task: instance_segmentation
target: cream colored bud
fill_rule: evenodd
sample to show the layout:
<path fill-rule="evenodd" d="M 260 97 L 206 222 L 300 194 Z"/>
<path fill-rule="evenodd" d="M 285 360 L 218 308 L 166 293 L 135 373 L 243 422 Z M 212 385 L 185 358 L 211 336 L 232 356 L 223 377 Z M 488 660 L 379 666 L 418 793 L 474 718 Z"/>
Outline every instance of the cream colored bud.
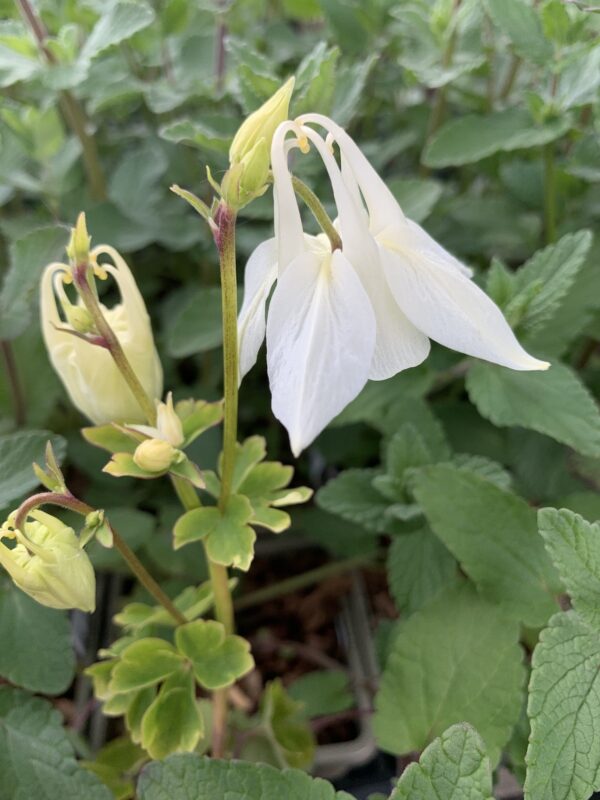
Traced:
<path fill-rule="evenodd" d="M 0 529 L 0 563 L 7 571 L 16 585 L 38 602 L 52 608 L 66 609 L 75 608 L 90 612 L 95 609 L 95 574 L 91 563 L 74 531 L 56 518 L 37 509 L 31 513 L 22 530 Z M 14 540 L 16 544 L 11 548 L 2 539 Z"/>
<path fill-rule="evenodd" d="M 180 452 L 169 443 L 161 439 L 147 439 L 138 445 L 133 455 L 133 459 L 135 463 L 139 468 L 149 472 L 161 473 L 169 469 L 172 464 L 179 460 Z"/>
<path fill-rule="evenodd" d="M 267 152 L 270 148 L 273 135 L 278 125 L 288 119 L 289 105 L 295 82 L 293 76 L 268 100 L 242 123 L 233 140 L 230 150 L 230 160 L 232 164 L 241 161 L 252 149 L 261 138 L 265 138 Z"/>
<path fill-rule="evenodd" d="M 184 441 L 182 423 L 174 408 L 173 401 L 172 392 L 169 391 L 166 402 L 157 403 L 157 423 L 156 427 L 160 438 L 171 444 L 175 447 L 179 447 Z"/>
<path fill-rule="evenodd" d="M 87 309 L 81 306 L 70 304 L 66 305 L 62 305 L 67 321 L 72 328 L 76 331 L 83 334 L 90 333 L 95 331 L 95 326 L 92 318 Z"/>
<path fill-rule="evenodd" d="M 223 197 L 229 207 L 239 210 L 257 197 L 261 196 L 268 186 L 267 182 L 269 174 L 270 160 L 269 151 L 265 139 L 261 138 L 240 162 L 233 164 L 224 176 L 221 186 Z"/>
<path fill-rule="evenodd" d="M 91 240 L 87 230 L 85 213 L 81 212 L 78 217 L 76 225 L 71 231 L 71 237 L 66 249 L 67 254 L 72 264 L 87 264 L 89 261 L 89 255 Z"/>
<path fill-rule="evenodd" d="M 114 422 L 141 423 L 146 418 L 108 350 L 65 331 L 69 326 L 77 330 L 77 324 L 87 322 L 85 317 L 64 321 L 59 312 L 60 307 L 65 307 L 65 294 L 62 284 L 69 274 L 66 266 L 59 264 L 49 264 L 42 277 L 40 309 L 43 336 L 52 364 L 59 375 L 74 405 L 95 424 Z M 93 261 L 100 256 L 108 256 L 113 263 L 103 262 L 102 267 L 117 284 L 121 297 L 121 301 L 111 308 L 100 305 L 103 314 L 119 341 L 132 368 L 148 395 L 154 400 L 162 395 L 162 369 L 154 343 L 150 320 L 142 297 L 129 268 L 117 251 L 105 244 L 95 248 L 89 255 Z"/>

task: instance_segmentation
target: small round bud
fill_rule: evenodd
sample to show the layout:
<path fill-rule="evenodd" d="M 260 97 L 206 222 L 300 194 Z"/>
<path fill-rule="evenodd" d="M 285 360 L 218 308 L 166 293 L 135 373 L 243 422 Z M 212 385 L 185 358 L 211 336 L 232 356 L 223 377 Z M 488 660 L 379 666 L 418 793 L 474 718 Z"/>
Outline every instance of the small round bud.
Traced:
<path fill-rule="evenodd" d="M 151 472 L 160 473 L 168 470 L 171 465 L 178 460 L 179 451 L 166 441 L 159 439 L 148 439 L 139 444 L 133 455 L 133 459 L 136 465 L 147 472 Z"/>
<path fill-rule="evenodd" d="M 87 230 L 85 213 L 81 212 L 78 217 L 76 224 L 71 233 L 71 237 L 66 249 L 67 254 L 70 260 L 74 264 L 87 264 L 89 260 L 89 252 L 91 240 Z"/>
<path fill-rule="evenodd" d="M 86 308 L 68 303 L 62 303 L 63 309 L 68 322 L 75 331 L 83 334 L 95 332 L 96 330 L 94 322 L 90 314 Z"/>

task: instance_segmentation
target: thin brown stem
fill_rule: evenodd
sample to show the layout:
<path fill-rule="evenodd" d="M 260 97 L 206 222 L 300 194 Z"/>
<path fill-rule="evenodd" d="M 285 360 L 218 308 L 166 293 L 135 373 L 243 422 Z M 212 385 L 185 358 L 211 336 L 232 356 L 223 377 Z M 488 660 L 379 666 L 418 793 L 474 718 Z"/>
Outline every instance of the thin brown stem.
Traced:
<path fill-rule="evenodd" d="M 14 414 L 14 420 L 17 427 L 24 426 L 26 419 L 26 404 L 25 397 L 11 343 L 5 340 L 0 340 L 0 350 L 11 394 Z"/>
<path fill-rule="evenodd" d="M 82 107 L 73 94 L 68 91 L 61 91 L 59 95 L 59 105 L 65 120 L 81 144 L 82 150 L 82 157 L 92 196 L 95 200 L 102 201 L 107 199 L 106 181 L 97 149 L 95 139 L 88 132 L 87 117 Z M 45 61 L 50 65 L 55 65 L 59 62 L 46 44 L 48 34 L 42 21 L 31 4 L 29 0 L 14 0 L 36 41 L 40 52 Z"/>

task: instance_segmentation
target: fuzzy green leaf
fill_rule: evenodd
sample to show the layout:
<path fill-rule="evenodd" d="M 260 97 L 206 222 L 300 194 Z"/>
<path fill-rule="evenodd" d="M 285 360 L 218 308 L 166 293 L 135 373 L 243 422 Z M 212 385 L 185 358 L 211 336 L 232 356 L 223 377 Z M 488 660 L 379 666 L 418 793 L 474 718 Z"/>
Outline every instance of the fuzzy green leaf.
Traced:
<path fill-rule="evenodd" d="M 483 416 L 498 426 L 520 426 L 535 430 L 571 447 L 584 455 L 600 456 L 600 411 L 588 390 L 579 377 L 569 367 L 555 362 L 548 371 L 521 372 L 511 370 L 478 361 L 468 372 L 466 385 L 471 400 Z"/>
<path fill-rule="evenodd" d="M 60 464 L 65 454 L 67 444 L 62 437 L 54 435 L 46 431 L 29 430 L 0 436 L 0 508 L 6 507 L 13 501 L 20 498 L 39 483 L 32 467 L 33 462 L 44 463 L 46 443 L 50 440 L 55 454 Z"/>
<path fill-rule="evenodd" d="M 580 515 L 566 509 L 559 510 L 547 508 L 538 512 L 539 530 L 545 541 L 547 550 L 562 578 L 575 609 L 581 617 L 596 629 L 600 629 L 600 523 L 592 524 L 588 522 Z"/>
<path fill-rule="evenodd" d="M 476 730 L 464 723 L 452 726 L 430 744 L 422 754 L 418 763 L 410 764 L 402 774 L 389 800 L 493 800 L 491 765 L 486 753 L 484 744 Z"/>
<path fill-rule="evenodd" d="M 600 787 L 600 643 L 598 633 L 572 612 L 556 614 L 541 635 L 533 655 L 533 668 L 529 689 L 528 713 L 531 724 L 531 733 L 526 757 L 527 769 L 525 796 L 527 800 L 585 800 Z"/>
<path fill-rule="evenodd" d="M 502 747 L 506 742 L 519 715 L 525 672 L 522 663 L 522 653 L 518 644 L 519 628 L 496 606 L 488 603 L 467 584 L 443 591 L 432 601 L 399 625 L 375 701 L 374 729 L 380 745 L 384 750 L 397 754 L 404 754 L 423 749 L 449 726 L 458 722 L 468 722 L 478 730 L 486 743 L 492 762 L 496 764 Z"/>
<path fill-rule="evenodd" d="M 532 61 L 537 64 L 545 65 L 552 56 L 553 49 L 550 43 L 544 36 L 540 19 L 535 9 L 530 6 L 525 0 L 486 0 L 485 5 L 494 23 L 510 40 L 517 54 L 528 61 Z"/>
<path fill-rule="evenodd" d="M 537 530 L 535 511 L 521 498 L 474 474 L 444 464 L 421 469 L 415 476 L 414 485 L 415 495 L 434 531 L 458 560 L 465 571 L 490 601 L 501 604 L 504 611 L 531 626 L 543 625 L 557 608 L 550 590 L 561 586 Z"/>

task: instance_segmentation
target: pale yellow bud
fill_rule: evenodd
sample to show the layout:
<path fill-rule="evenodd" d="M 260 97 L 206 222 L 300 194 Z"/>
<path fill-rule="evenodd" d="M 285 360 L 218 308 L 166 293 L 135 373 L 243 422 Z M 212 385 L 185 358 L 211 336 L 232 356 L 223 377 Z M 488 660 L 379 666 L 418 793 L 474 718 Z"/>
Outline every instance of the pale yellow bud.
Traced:
<path fill-rule="evenodd" d="M 78 217 L 76 225 L 71 232 L 71 237 L 66 249 L 67 254 L 70 260 L 74 265 L 81 264 L 87 264 L 89 260 L 89 254 L 91 239 L 87 230 L 85 213 L 81 212 Z"/>
<path fill-rule="evenodd" d="M 172 393 L 168 392 L 166 403 L 162 402 L 157 405 L 157 424 L 158 438 L 161 438 L 175 447 L 179 447 L 183 443 L 184 439 L 182 424 L 181 420 L 174 409 Z"/>
<path fill-rule="evenodd" d="M 16 585 L 38 602 L 52 608 L 66 609 L 75 608 L 91 612 L 95 607 L 95 577 L 93 567 L 74 531 L 56 518 L 37 509 L 25 523 L 22 531 L 4 529 L 0 530 L 0 563 L 8 572 Z M 3 537 L 17 542 L 12 548 L 3 542 Z"/>
<path fill-rule="evenodd" d="M 76 331 L 84 334 L 93 332 L 96 329 L 92 318 L 86 308 L 71 304 L 67 305 L 63 305 L 63 308 L 67 321 L 72 328 Z"/>
<path fill-rule="evenodd" d="M 265 139 L 261 138 L 247 154 L 243 157 L 241 161 L 233 164 L 224 176 L 221 186 L 223 197 L 229 207 L 238 210 L 263 193 L 267 187 L 270 163 L 269 151 Z"/>
<path fill-rule="evenodd" d="M 64 265 L 52 264 L 46 268 L 42 279 L 40 305 L 42 331 L 51 362 L 59 375 L 74 405 L 95 424 L 114 422 L 143 423 L 144 415 L 108 350 L 91 343 L 64 330 L 70 326 L 81 332 L 77 325 L 86 323 L 86 315 L 80 316 L 80 307 L 71 305 L 78 317 L 65 322 L 59 312 L 59 307 L 65 308 L 65 294 L 62 285 L 68 273 Z M 154 343 L 150 320 L 142 297 L 126 262 L 112 246 L 100 245 L 89 254 L 91 262 L 100 256 L 107 256 L 112 260 L 101 265 L 108 275 L 116 281 L 122 300 L 110 309 L 100 304 L 101 310 L 120 343 L 130 364 L 148 395 L 155 400 L 162 395 L 162 369 Z"/>
<path fill-rule="evenodd" d="M 135 463 L 139 468 L 149 472 L 161 473 L 169 469 L 172 464 L 179 460 L 180 456 L 180 452 L 169 443 L 161 439 L 147 439 L 138 445 L 133 455 L 133 459 Z"/>
<path fill-rule="evenodd" d="M 232 164 L 241 161 L 245 155 L 249 153 L 260 139 L 264 137 L 267 150 L 269 150 L 274 133 L 279 124 L 288 119 L 289 105 L 293 90 L 295 79 L 292 77 L 268 100 L 242 123 L 233 140 L 230 150 L 230 160 Z"/>

